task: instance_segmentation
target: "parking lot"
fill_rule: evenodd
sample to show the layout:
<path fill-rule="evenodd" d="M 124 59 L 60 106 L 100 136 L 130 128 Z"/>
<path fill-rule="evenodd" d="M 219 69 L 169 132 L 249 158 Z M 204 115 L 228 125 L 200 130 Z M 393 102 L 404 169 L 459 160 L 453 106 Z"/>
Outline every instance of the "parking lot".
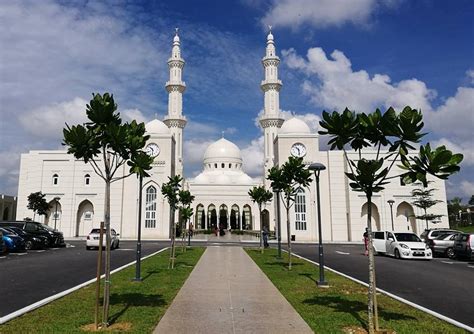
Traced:
<path fill-rule="evenodd" d="M 20 253 L 11 253 L 0 257 L 0 295 L 5 302 L 0 303 L 0 317 L 4 316 L 19 309 L 73 287 L 94 278 L 96 273 L 97 250 L 86 250 L 84 241 L 68 241 L 66 247 L 60 248 L 49 248 L 45 250 L 31 250 Z M 111 266 L 112 270 L 135 260 L 136 254 L 136 241 L 121 241 L 120 248 L 112 251 L 111 256 Z M 142 242 L 142 257 L 168 246 L 170 242 Z"/>
<path fill-rule="evenodd" d="M 384 256 L 375 256 L 377 287 L 417 304 L 432 310 L 474 328 L 474 315 L 472 305 L 474 298 L 474 262 L 459 260 L 451 260 L 447 258 L 435 258 L 431 260 L 398 260 L 392 257 Z M 333 269 L 367 283 L 368 279 L 368 257 L 364 255 L 364 245 L 335 244 L 324 245 L 325 265 Z M 318 263 L 318 246 L 314 244 L 296 244 L 292 246 L 293 252 Z"/>

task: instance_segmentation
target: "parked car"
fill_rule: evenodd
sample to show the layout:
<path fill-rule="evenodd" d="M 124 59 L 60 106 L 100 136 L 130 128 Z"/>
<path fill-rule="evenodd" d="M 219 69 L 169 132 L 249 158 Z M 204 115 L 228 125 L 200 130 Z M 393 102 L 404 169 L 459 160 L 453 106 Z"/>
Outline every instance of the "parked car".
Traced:
<path fill-rule="evenodd" d="M 400 259 L 432 259 L 432 251 L 416 234 L 408 232 L 397 232 L 384 231 L 380 232 L 374 232 L 373 245 L 376 252 L 380 254 L 385 254 Z"/>
<path fill-rule="evenodd" d="M 86 249 L 89 250 L 93 248 L 99 248 L 100 230 L 99 228 L 93 228 L 87 237 L 86 242 Z M 113 229 L 111 229 L 111 249 L 114 249 L 119 248 L 119 244 L 120 242 L 118 236 L 120 235 Z M 105 229 L 104 231 L 102 243 L 102 244 L 105 249 L 105 244 L 106 240 L 105 235 Z"/>
<path fill-rule="evenodd" d="M 447 228 L 433 228 L 431 229 L 425 229 L 420 236 L 420 237 L 424 242 L 428 243 L 428 242 L 443 234 L 454 233 L 463 233 L 460 231 Z"/>
<path fill-rule="evenodd" d="M 474 233 L 461 233 L 456 236 L 454 243 L 455 258 L 467 258 L 470 260 L 474 259 Z"/>
<path fill-rule="evenodd" d="M 434 239 L 427 242 L 427 244 L 433 252 L 433 255 L 437 255 L 446 256 L 452 259 L 455 257 L 454 246 L 454 242 L 456 237 L 458 233 L 448 233 L 440 235 Z"/>
<path fill-rule="evenodd" d="M 0 255 L 2 255 L 6 253 L 7 251 L 6 245 L 4 240 L 3 239 L 3 233 L 4 232 L 0 231 Z"/>
<path fill-rule="evenodd" d="M 0 227 L 18 227 L 26 232 L 36 236 L 45 236 L 48 240 L 48 247 L 58 247 L 65 246 L 64 240 L 62 232 L 55 230 L 46 225 L 42 224 L 38 222 L 30 221 L 9 221 L 5 222 L 0 222 Z"/>
<path fill-rule="evenodd" d="M 23 238 L 25 242 L 25 246 L 26 250 L 35 249 L 42 249 L 46 248 L 48 244 L 48 240 L 46 236 L 35 235 L 27 232 L 17 227 L 12 226 L 10 227 L 4 227 L 4 229 L 12 232 Z"/>
<path fill-rule="evenodd" d="M 4 242 L 5 242 L 8 252 L 20 252 L 25 251 L 25 241 L 19 236 L 13 232 L 12 232 L 0 227 L 3 237 L 2 237 Z"/>

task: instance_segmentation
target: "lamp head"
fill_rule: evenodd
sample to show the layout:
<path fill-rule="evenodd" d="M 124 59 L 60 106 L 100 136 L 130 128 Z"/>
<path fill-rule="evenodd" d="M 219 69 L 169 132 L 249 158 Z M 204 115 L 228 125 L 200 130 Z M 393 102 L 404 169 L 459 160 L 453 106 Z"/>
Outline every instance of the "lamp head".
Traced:
<path fill-rule="evenodd" d="M 391 206 L 393 205 L 395 201 L 391 199 L 386 202 Z"/>
<path fill-rule="evenodd" d="M 310 164 L 308 168 L 310 169 L 308 170 L 317 171 L 321 171 L 326 169 L 326 166 L 321 163 L 314 163 Z"/>
<path fill-rule="evenodd" d="M 60 199 L 60 197 L 54 197 L 54 199 L 57 203 Z"/>

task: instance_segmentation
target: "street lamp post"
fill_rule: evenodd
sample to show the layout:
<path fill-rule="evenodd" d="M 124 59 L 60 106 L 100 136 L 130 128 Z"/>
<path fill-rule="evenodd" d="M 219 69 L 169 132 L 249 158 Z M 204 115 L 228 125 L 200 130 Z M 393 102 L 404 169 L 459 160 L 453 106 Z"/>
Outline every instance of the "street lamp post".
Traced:
<path fill-rule="evenodd" d="M 393 212 L 393 205 L 395 201 L 391 199 L 386 202 L 390 205 L 391 216 L 391 219 L 392 231 L 394 231 L 394 227 Z"/>
<path fill-rule="evenodd" d="M 317 285 L 323 287 L 328 287 L 328 283 L 325 281 L 324 272 L 324 256 L 322 240 L 321 214 L 320 201 L 319 178 L 321 171 L 327 169 L 324 165 L 320 163 L 313 163 L 309 166 L 309 170 L 314 171 L 316 182 L 317 205 L 318 221 L 319 246 L 319 267 L 320 277 L 318 282 L 317 280 Z"/>
<path fill-rule="evenodd" d="M 55 204 L 55 209 L 54 224 L 54 228 L 56 231 L 57 223 L 57 209 L 58 203 L 60 199 L 60 197 L 56 197 L 54 198 Z"/>
<path fill-rule="evenodd" d="M 280 193 L 278 190 L 276 193 L 276 204 L 277 216 L 276 214 L 277 222 L 277 233 L 278 249 L 278 253 L 277 258 L 280 259 L 282 258 L 281 253 L 281 229 L 280 210 Z"/>
<path fill-rule="evenodd" d="M 141 226 L 142 198 L 142 187 L 143 177 L 141 174 L 139 177 L 139 194 L 138 215 L 138 229 L 137 240 L 136 261 L 136 271 L 135 278 L 132 280 L 138 282 L 142 281 L 141 276 Z"/>

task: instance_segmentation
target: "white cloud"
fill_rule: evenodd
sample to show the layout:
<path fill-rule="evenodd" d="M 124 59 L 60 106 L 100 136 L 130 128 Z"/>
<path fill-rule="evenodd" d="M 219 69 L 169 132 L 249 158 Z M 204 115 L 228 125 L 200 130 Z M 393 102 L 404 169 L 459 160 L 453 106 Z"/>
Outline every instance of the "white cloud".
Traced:
<path fill-rule="evenodd" d="M 139 123 L 143 122 L 147 123 L 147 119 L 139 109 L 133 108 L 135 109 L 131 109 L 119 110 L 121 116 L 123 121 L 126 122 L 130 122 L 134 120 L 135 120 Z"/>
<path fill-rule="evenodd" d="M 464 195 L 468 196 L 468 200 L 470 197 L 470 196 L 474 195 L 474 182 L 470 182 L 465 180 L 461 182 L 460 186 L 461 190 Z"/>
<path fill-rule="evenodd" d="M 341 0 L 274 0 L 268 13 L 261 19 L 261 23 L 265 25 L 273 25 L 277 27 L 290 27 L 295 29 L 304 24 L 308 24 L 315 27 L 339 26 L 346 23 L 361 24 L 366 24 L 377 9 L 382 6 L 392 7 L 398 3 L 398 1 L 392 1 L 378 2 L 375 0 L 353 0 L 349 1 Z"/>
<path fill-rule="evenodd" d="M 203 160 L 204 153 L 206 149 L 209 145 L 216 140 L 208 140 L 190 139 L 184 141 L 183 150 L 184 157 L 186 165 L 194 166 L 198 166 L 202 164 Z"/>
<path fill-rule="evenodd" d="M 65 126 L 66 121 L 70 125 L 74 125 L 78 123 L 84 123 L 87 119 L 85 112 L 87 101 L 81 98 L 77 97 L 71 101 L 56 103 L 51 105 L 40 107 L 24 114 L 20 114 L 19 119 L 24 129 L 31 134 L 35 135 L 42 138 L 50 138 L 57 139 L 62 137 L 62 130 Z"/>
<path fill-rule="evenodd" d="M 243 162 L 243 168 L 245 172 L 252 176 L 262 175 L 263 171 L 263 162 L 264 158 L 263 154 L 264 148 L 264 137 L 260 136 L 259 138 L 253 140 L 246 146 L 241 149 L 241 151 Z"/>
<path fill-rule="evenodd" d="M 322 119 L 317 115 L 312 113 L 298 114 L 295 113 L 291 111 L 281 110 L 280 111 L 280 116 L 285 120 L 289 119 L 293 117 L 303 120 L 310 128 L 312 132 L 317 133 L 317 132 L 319 128 L 319 121 Z M 264 112 L 263 108 L 254 120 L 254 123 L 256 127 L 260 128 L 260 126 L 259 121 L 262 116 Z"/>
<path fill-rule="evenodd" d="M 358 111 L 370 112 L 378 107 L 387 108 L 391 106 L 399 110 L 408 105 L 414 108 L 420 108 L 425 111 L 431 110 L 430 101 L 436 96 L 436 92 L 427 88 L 425 83 L 416 79 L 403 80 L 397 83 L 391 83 L 390 76 L 383 74 L 376 74 L 371 77 L 365 70 L 353 71 L 351 62 L 340 50 L 332 51 L 330 60 L 322 48 L 316 47 L 308 50 L 306 59 L 298 55 L 294 49 L 282 50 L 284 60 L 288 67 L 305 73 L 308 77 L 303 84 L 303 92 L 309 96 L 312 102 L 318 106 L 332 110 L 342 110 L 346 107 Z"/>
<path fill-rule="evenodd" d="M 472 69 L 470 69 L 466 71 L 466 75 L 469 80 L 470 84 L 474 84 L 474 70 Z"/>

